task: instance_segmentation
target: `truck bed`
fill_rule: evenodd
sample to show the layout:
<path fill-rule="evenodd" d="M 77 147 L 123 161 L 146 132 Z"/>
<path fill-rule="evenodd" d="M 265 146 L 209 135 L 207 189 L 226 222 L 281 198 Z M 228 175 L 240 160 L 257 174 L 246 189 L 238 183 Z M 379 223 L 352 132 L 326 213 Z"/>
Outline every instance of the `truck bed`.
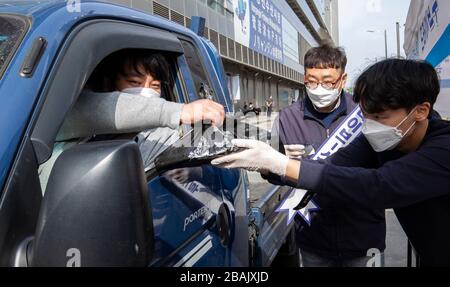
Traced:
<path fill-rule="evenodd" d="M 250 234 L 256 248 L 254 251 L 255 257 L 254 266 L 270 266 L 278 253 L 281 247 L 286 241 L 287 236 L 293 227 L 293 221 L 287 225 L 287 212 L 275 212 L 281 204 L 289 195 L 292 188 L 288 187 L 282 187 L 273 185 L 264 180 L 258 173 L 248 173 L 250 190 L 249 194 L 250 198 L 250 210 L 251 225 L 249 226 L 252 231 Z"/>
<path fill-rule="evenodd" d="M 291 189 L 290 187 L 281 187 L 273 185 L 269 183 L 261 177 L 259 173 L 252 172 L 248 172 L 248 176 L 250 184 L 250 202 L 251 208 L 259 208 L 264 215 L 271 213 L 276 210 L 288 194 Z"/>

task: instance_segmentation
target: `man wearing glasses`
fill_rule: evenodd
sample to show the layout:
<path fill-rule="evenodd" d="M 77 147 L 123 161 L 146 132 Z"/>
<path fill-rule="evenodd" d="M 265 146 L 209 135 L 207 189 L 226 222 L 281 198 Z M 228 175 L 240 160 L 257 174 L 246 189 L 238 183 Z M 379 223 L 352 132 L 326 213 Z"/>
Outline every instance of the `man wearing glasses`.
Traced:
<path fill-rule="evenodd" d="M 281 111 L 273 126 L 272 133 L 272 140 L 279 140 L 279 144 L 272 142 L 283 153 L 292 158 L 308 158 L 313 155 L 353 109 L 357 105 L 352 101 L 352 96 L 343 91 L 347 78 L 345 71 L 347 60 L 345 53 L 342 49 L 326 45 L 310 49 L 305 56 L 305 87 L 307 96 Z M 359 207 L 345 208 L 317 195 L 314 199 L 321 209 L 313 214 L 313 218 L 310 225 L 296 219 L 296 235 L 297 243 L 301 251 L 303 266 L 308 267 L 366 267 L 369 260 L 368 251 L 375 250 L 384 251 L 386 229 L 384 209 L 375 210 Z"/>

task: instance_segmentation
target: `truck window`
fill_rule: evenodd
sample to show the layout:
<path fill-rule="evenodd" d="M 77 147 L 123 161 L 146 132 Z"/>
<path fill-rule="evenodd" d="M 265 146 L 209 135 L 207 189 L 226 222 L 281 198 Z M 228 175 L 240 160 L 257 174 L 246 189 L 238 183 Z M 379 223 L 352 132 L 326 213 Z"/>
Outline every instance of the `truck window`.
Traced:
<path fill-rule="evenodd" d="M 14 16 L 4 15 L 0 15 L 0 78 L 1 78 L 17 48 L 19 45 L 27 29 L 27 22 L 21 18 Z"/>
<path fill-rule="evenodd" d="M 193 44 L 185 40 L 181 40 L 182 45 L 184 50 L 186 60 L 190 70 L 195 85 L 196 91 L 199 96 L 199 98 L 204 99 L 209 99 L 213 100 L 217 102 L 216 94 L 212 88 L 210 83 L 206 75 L 208 74 L 205 71 L 200 58 L 198 54 L 197 50 Z"/>
<path fill-rule="evenodd" d="M 63 134 L 70 134 L 74 133 L 78 136 L 70 139 L 68 136 L 62 136 L 55 142 L 52 157 L 40 166 L 39 171 L 42 191 L 45 192 L 46 187 L 50 173 L 56 160 L 62 152 L 75 145 L 89 141 L 95 141 L 119 139 L 133 139 L 139 144 L 146 169 L 153 168 L 153 159 L 178 139 L 180 131 L 171 129 L 167 127 L 153 128 L 146 131 L 128 133 L 127 131 L 120 132 L 113 129 L 108 132 L 104 132 L 98 135 L 93 132 L 89 133 L 90 127 L 85 127 L 86 123 L 92 123 L 96 117 L 97 109 L 87 110 L 85 104 L 79 106 L 75 105 L 75 109 L 78 113 L 69 113 L 68 120 L 64 122 L 63 126 L 59 132 Z M 152 50 L 124 49 L 110 55 L 103 60 L 96 68 L 89 78 L 85 87 L 82 93 L 86 93 L 77 100 L 85 103 L 89 92 L 94 92 L 105 95 L 106 98 L 109 94 L 117 90 L 111 83 L 114 73 L 110 74 L 109 72 L 117 68 L 114 63 L 121 57 L 138 52 L 152 54 L 156 53 L 161 54 L 169 66 L 170 69 L 169 74 L 170 79 L 168 84 L 161 87 L 162 94 L 167 101 L 178 102 L 182 102 L 185 92 L 178 83 L 179 72 L 174 59 L 177 55 Z M 80 124 L 73 124 L 80 120 L 87 119 L 80 128 Z M 104 122 L 105 118 L 100 117 L 100 122 Z M 115 109 L 116 105 L 112 105 L 111 108 Z M 101 125 L 96 127 L 102 129 Z M 73 132 L 71 128 L 75 129 Z"/>

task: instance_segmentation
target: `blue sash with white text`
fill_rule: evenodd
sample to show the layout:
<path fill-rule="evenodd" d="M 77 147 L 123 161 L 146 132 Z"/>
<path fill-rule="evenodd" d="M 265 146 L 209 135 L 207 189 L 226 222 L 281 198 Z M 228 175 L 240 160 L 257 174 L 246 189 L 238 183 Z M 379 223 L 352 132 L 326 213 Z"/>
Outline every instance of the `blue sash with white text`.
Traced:
<path fill-rule="evenodd" d="M 349 144 L 361 133 L 363 121 L 363 113 L 358 105 L 351 113 L 322 145 L 311 159 L 316 160 L 325 159 Z M 288 212 L 287 225 L 290 225 L 296 214 L 300 215 L 309 226 L 311 223 L 311 213 L 320 210 L 319 206 L 311 198 L 313 193 L 300 189 L 293 189 L 288 197 L 278 208 L 276 212 Z M 298 208 L 299 206 L 305 206 L 299 209 Z"/>

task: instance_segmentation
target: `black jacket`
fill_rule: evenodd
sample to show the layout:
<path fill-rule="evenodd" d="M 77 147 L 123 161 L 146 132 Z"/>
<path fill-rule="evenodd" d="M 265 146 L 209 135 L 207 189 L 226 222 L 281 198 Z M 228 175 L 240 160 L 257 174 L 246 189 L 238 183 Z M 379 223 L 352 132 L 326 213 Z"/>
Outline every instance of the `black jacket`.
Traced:
<path fill-rule="evenodd" d="M 325 161 L 318 162 L 303 159 L 299 178 L 299 182 L 294 186 L 311 190 L 337 204 L 342 206 L 368 208 L 394 208 L 399 221 L 420 257 L 422 266 L 450 266 L 450 122 L 439 120 L 430 120 L 427 132 L 421 144 L 417 150 L 408 154 L 404 154 L 396 150 L 378 153 L 374 151 L 364 136 L 360 136 L 347 147 L 340 150 Z M 270 182 L 281 184 L 289 184 L 272 175 Z"/>

